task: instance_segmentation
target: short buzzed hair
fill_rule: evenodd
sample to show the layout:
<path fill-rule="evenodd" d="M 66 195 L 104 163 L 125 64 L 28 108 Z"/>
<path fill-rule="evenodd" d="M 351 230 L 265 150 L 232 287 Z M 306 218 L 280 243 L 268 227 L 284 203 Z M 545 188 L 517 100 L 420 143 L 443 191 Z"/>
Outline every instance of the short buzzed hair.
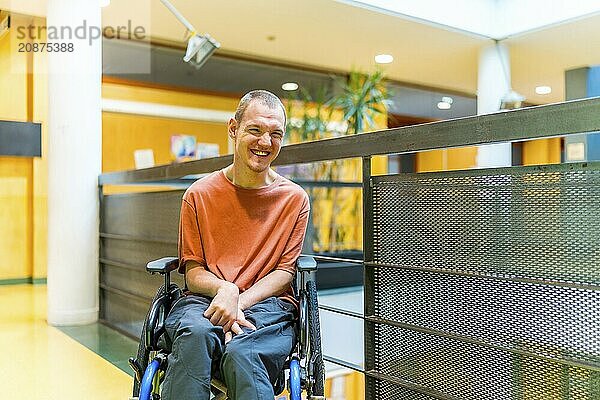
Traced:
<path fill-rule="evenodd" d="M 270 108 L 275 108 L 279 107 L 282 109 L 284 117 L 284 124 L 288 123 L 287 122 L 287 116 L 285 108 L 278 96 L 269 91 L 265 90 L 252 90 L 244 95 L 241 99 L 237 107 L 234 118 L 238 124 L 242 121 L 244 113 L 247 108 L 252 101 L 257 100 L 261 101 L 265 105 Z"/>

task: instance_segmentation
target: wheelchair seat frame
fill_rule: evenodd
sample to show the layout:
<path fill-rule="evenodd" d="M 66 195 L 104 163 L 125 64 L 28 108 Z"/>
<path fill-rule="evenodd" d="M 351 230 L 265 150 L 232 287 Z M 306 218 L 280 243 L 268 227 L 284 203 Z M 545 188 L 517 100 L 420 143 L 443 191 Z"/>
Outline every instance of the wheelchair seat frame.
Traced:
<path fill-rule="evenodd" d="M 321 347 L 320 325 L 316 285 L 317 262 L 311 256 L 300 256 L 296 262 L 297 272 L 295 279 L 295 292 L 299 302 L 298 339 L 274 387 L 276 394 L 283 392 L 285 385 L 284 371 L 289 369 L 288 388 L 291 400 L 301 400 L 301 392 L 306 390 L 307 400 L 324 400 L 324 382 L 325 378 Z M 174 257 L 167 257 L 149 262 L 146 267 L 147 273 L 164 275 L 164 282 L 155 295 L 143 325 L 136 357 L 128 360 L 134 372 L 132 400 L 160 400 L 160 387 L 167 364 L 167 352 L 159 347 L 159 340 L 165 331 L 164 322 L 172 306 L 182 295 L 181 289 L 170 280 L 170 273 L 178 267 L 178 259 Z M 227 387 L 221 382 L 213 378 L 210 385 L 216 400 L 227 400 Z"/>

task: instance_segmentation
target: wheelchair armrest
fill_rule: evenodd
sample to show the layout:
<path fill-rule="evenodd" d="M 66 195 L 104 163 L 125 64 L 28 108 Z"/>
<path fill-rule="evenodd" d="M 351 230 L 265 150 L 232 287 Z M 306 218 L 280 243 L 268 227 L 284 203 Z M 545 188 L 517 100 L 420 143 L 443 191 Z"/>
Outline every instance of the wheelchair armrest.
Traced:
<path fill-rule="evenodd" d="M 146 266 L 146 271 L 152 274 L 158 273 L 163 274 L 169 273 L 174 270 L 178 268 L 179 264 L 179 261 L 177 257 L 165 257 L 160 259 L 149 262 Z"/>
<path fill-rule="evenodd" d="M 297 270 L 300 272 L 312 272 L 317 270 L 317 263 L 315 259 L 313 257 L 309 256 L 300 256 L 297 260 L 296 262 L 297 266 Z"/>

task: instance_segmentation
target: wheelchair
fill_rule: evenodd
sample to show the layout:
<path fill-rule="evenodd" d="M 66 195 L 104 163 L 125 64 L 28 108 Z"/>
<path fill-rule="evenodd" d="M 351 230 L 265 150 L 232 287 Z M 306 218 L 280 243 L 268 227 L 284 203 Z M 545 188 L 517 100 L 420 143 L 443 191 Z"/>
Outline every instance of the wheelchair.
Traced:
<path fill-rule="evenodd" d="M 317 264 L 313 257 L 300 256 L 296 262 L 297 272 L 294 282 L 296 296 L 299 302 L 299 314 L 296 329 L 298 339 L 274 386 L 275 395 L 280 395 L 286 387 L 285 371 L 289 371 L 287 385 L 290 400 L 302 400 L 301 393 L 305 391 L 307 400 L 324 400 L 324 382 L 325 378 L 322 354 L 316 283 Z M 160 274 L 164 276 L 164 283 L 156 293 L 144 322 L 136 357 L 128 360 L 134 372 L 133 395 L 129 400 L 160 400 L 160 388 L 167 365 L 167 353 L 159 345 L 159 339 L 165 331 L 164 322 L 172 306 L 182 295 L 182 290 L 175 284 L 170 282 L 170 273 L 178 267 L 178 259 L 174 257 L 167 257 L 147 263 L 146 270 L 151 274 Z M 211 390 L 215 400 L 227 400 L 227 389 L 223 383 L 213 378 L 211 382 Z"/>

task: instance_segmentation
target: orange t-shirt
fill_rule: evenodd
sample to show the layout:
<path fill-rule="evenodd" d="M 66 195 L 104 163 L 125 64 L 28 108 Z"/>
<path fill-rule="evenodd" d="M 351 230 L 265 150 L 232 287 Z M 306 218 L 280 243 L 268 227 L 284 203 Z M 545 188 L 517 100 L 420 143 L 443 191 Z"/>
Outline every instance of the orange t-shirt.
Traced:
<path fill-rule="evenodd" d="M 182 203 L 179 230 L 179 271 L 184 274 L 186 261 L 194 260 L 218 277 L 236 284 L 242 293 L 276 268 L 294 274 L 296 270 L 295 261 L 300 255 L 308 220 L 310 206 L 308 196 L 300 186 L 279 175 L 270 185 L 256 189 L 249 189 L 238 187 L 228 180 L 223 171 L 216 171 L 192 184 L 184 194 Z M 288 299 L 294 303 L 291 286 L 281 297 Z"/>

